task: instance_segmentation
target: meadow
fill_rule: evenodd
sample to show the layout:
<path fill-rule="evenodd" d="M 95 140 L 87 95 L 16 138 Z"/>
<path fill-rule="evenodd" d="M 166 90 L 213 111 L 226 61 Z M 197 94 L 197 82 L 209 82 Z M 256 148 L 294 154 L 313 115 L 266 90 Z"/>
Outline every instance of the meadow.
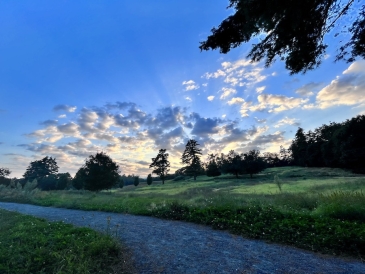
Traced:
<path fill-rule="evenodd" d="M 158 181 L 149 186 L 145 184 L 95 193 L 81 190 L 55 191 L 24 190 L 4 188 L 0 189 L 0 201 L 6 201 L 87 210 L 98 210 L 152 216 L 174 220 L 182 220 L 211 226 L 217 229 L 229 230 L 233 233 L 251 238 L 290 245 L 305 249 L 328 254 L 354 257 L 363 260 L 365 256 L 365 177 L 357 175 L 343 169 L 323 168 L 282 167 L 267 169 L 251 179 L 248 175 L 240 176 L 237 180 L 234 176 L 226 175 L 215 177 L 199 176 L 196 180 L 179 178 L 167 181 L 163 185 Z"/>

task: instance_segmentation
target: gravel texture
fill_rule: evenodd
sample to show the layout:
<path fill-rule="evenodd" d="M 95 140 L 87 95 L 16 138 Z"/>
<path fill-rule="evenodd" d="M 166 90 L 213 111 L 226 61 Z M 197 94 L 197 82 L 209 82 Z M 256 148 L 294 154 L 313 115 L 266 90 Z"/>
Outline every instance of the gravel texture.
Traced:
<path fill-rule="evenodd" d="M 88 227 L 105 233 L 109 229 L 109 233 L 119 238 L 131 250 L 136 270 L 140 273 L 246 273 L 345 273 L 353 274 L 360 273 L 365 273 L 365 264 L 359 261 L 326 256 L 276 244 L 270 244 L 257 240 L 250 240 L 222 231 L 218 231 L 207 227 L 185 222 L 165 220 L 149 217 L 103 212 L 74 210 L 12 203 L 0 203 L 0 208 L 40 217 L 52 221 L 63 221 L 78 226 Z"/>

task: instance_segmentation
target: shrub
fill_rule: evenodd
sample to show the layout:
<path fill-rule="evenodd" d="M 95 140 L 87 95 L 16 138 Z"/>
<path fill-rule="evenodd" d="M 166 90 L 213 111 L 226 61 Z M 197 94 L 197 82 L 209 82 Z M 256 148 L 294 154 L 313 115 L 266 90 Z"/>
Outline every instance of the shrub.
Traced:
<path fill-rule="evenodd" d="M 152 177 L 150 173 L 147 178 L 147 185 L 151 185 L 152 183 Z"/>
<path fill-rule="evenodd" d="M 137 175 L 134 179 L 134 186 L 138 186 L 139 184 L 139 178 Z"/>

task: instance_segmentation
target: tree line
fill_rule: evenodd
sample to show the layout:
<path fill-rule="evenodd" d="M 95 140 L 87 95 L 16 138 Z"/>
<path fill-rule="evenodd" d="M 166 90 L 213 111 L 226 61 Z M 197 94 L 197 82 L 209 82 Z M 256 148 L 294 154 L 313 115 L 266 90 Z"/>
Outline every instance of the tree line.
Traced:
<path fill-rule="evenodd" d="M 289 150 L 291 151 L 292 160 L 294 165 L 313 167 L 325 167 L 344 168 L 349 169 L 357 173 L 365 173 L 365 144 L 364 140 L 365 132 L 365 115 L 360 115 L 341 123 L 332 122 L 327 125 L 323 125 L 311 131 L 305 132 L 302 128 L 298 128 Z"/>

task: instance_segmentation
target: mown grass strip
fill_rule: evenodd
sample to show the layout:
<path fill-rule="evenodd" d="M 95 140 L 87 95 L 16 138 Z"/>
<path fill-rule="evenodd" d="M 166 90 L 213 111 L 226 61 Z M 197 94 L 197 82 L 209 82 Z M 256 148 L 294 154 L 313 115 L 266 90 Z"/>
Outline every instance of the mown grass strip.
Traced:
<path fill-rule="evenodd" d="M 71 225 L 60 222 L 48 222 L 45 220 L 8 211 L 0 210 L 0 273 L 12 273 L 16 274 L 29 273 L 115 273 L 116 269 L 120 273 L 129 273 L 133 272 L 133 266 L 128 256 L 118 242 L 109 236 L 101 234 L 88 228 L 76 228 Z"/>

